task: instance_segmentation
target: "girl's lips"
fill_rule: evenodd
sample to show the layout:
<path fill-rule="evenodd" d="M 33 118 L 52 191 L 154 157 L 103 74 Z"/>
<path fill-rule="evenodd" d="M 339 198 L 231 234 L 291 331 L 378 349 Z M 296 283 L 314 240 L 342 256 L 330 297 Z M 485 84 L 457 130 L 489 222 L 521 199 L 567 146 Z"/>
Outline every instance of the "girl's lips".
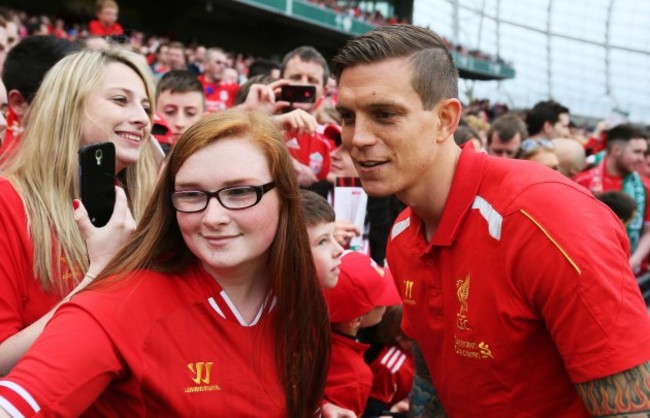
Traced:
<path fill-rule="evenodd" d="M 203 236 L 203 237 L 208 243 L 216 245 L 224 245 L 231 242 L 231 241 L 235 239 L 238 235 L 213 235 L 209 236 Z"/>

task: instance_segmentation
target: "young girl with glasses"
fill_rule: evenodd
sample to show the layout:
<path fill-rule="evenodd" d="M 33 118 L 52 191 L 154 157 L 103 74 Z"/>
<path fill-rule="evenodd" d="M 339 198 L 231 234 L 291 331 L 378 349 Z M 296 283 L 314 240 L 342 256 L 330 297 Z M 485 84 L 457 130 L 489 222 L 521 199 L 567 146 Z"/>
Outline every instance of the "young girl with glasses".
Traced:
<path fill-rule="evenodd" d="M 302 418 L 316 415 L 322 397 L 329 356 L 329 337 L 326 306 L 313 266 L 294 171 L 281 133 L 265 115 L 226 110 L 209 116 L 195 124 L 178 140 L 132 240 L 116 255 L 91 286 L 62 306 L 28 354 L 0 384 L 0 408 L 11 414 L 12 408 L 27 416 L 38 414 L 75 417 L 83 412 L 114 416 L 253 416 Z"/>

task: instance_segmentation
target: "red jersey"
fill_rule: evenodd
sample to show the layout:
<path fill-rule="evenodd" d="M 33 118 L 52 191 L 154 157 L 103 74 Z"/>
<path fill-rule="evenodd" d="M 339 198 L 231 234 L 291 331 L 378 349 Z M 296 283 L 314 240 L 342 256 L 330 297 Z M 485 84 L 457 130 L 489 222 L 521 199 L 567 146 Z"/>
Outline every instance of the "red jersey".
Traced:
<path fill-rule="evenodd" d="M 403 298 L 403 330 L 417 342 L 432 376 L 433 384 L 448 415 L 494 417 L 522 416 L 539 417 L 590 417 L 573 385 L 616 374 L 650 360 L 650 318 L 628 263 L 629 249 L 628 239 L 620 221 L 586 190 L 557 173 L 531 162 L 496 158 L 465 148 L 461 154 L 446 203 L 437 229 L 429 242 L 425 241 L 422 222 L 409 207 L 396 219 L 387 248 L 388 264 Z"/>
<path fill-rule="evenodd" d="M 92 19 L 88 24 L 88 30 L 91 35 L 102 36 L 100 37 L 115 35 L 123 35 L 124 31 L 121 25 L 116 22 L 109 26 L 104 26 L 98 19 Z"/>
<path fill-rule="evenodd" d="M 396 345 L 384 347 L 370 365 L 373 375 L 373 382 L 370 397 L 375 399 L 387 405 L 391 405 L 407 397 L 411 389 L 414 375 L 414 362 L 411 353 L 397 346 Z"/>
<path fill-rule="evenodd" d="M 324 126 L 319 125 L 318 130 L 315 134 L 305 133 L 298 137 L 292 137 L 289 135 L 285 135 L 286 143 L 291 156 L 304 165 L 309 167 L 319 180 L 325 180 L 329 174 L 331 162 L 330 155 L 331 148 L 329 139 L 323 135 Z"/>
<path fill-rule="evenodd" d="M 330 365 L 326 382 L 325 395 L 325 400 L 343 408 L 354 411 L 359 417 L 366 407 L 372 384 L 372 372 L 364 360 L 364 354 L 369 345 L 358 342 L 351 337 L 332 332 L 332 347 Z"/>
<path fill-rule="evenodd" d="M 197 263 L 179 274 L 165 274 L 148 271 L 137 272 L 124 281 L 98 291 L 85 291 L 73 297 L 71 301 L 62 305 L 32 348 L 8 375 L 0 381 L 0 405 L 14 409 L 25 416 L 93 416 L 152 417 L 156 416 L 217 417 L 286 417 L 286 408 L 284 394 L 275 363 L 274 342 L 275 324 L 272 298 L 268 297 L 252 324 L 245 324 L 228 296 L 211 276 Z"/>
<path fill-rule="evenodd" d="M 210 113 L 227 109 L 232 107 L 235 99 L 240 87 L 237 83 L 224 83 L 207 81 L 204 73 L 198 77 L 198 78 L 204 88 L 206 112 Z"/>
<path fill-rule="evenodd" d="M 34 322 L 51 310 L 62 298 L 56 291 L 46 292 L 41 286 L 33 271 L 33 244 L 28 230 L 27 217 L 23 202 L 11 183 L 6 178 L 0 177 L 0 238 L 0 294 L 0 343 L 6 339 Z M 68 273 L 64 273 L 66 278 L 71 279 Z M 60 260 L 63 264 L 66 260 Z"/>

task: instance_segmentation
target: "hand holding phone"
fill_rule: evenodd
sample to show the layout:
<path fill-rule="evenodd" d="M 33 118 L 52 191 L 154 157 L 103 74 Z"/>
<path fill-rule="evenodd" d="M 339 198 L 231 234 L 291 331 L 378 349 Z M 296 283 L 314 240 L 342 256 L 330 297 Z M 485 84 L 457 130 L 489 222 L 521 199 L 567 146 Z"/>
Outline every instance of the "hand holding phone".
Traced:
<path fill-rule="evenodd" d="M 115 201 L 115 145 L 111 142 L 103 142 L 82 147 L 79 151 L 79 183 L 81 199 L 88 213 L 91 223 L 97 227 L 102 227 L 107 224 L 113 212 Z"/>
<path fill-rule="evenodd" d="M 280 101 L 285 101 L 291 103 L 314 103 L 316 96 L 316 90 L 315 86 L 311 85 L 281 85 Z"/>

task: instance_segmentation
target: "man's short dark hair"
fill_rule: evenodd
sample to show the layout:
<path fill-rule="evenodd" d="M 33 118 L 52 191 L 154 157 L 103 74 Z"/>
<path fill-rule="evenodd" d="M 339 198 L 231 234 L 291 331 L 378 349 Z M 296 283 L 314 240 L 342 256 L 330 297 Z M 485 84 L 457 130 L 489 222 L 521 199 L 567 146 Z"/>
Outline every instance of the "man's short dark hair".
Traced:
<path fill-rule="evenodd" d="M 156 91 L 156 101 L 162 91 L 169 91 L 172 93 L 183 93 L 196 91 L 200 93 L 204 96 L 203 86 L 194 74 L 187 70 L 170 70 L 162 76 L 157 84 Z"/>
<path fill-rule="evenodd" d="M 454 133 L 454 140 L 457 145 L 461 145 L 469 141 L 473 138 L 477 138 L 480 142 L 481 137 L 478 131 L 465 124 L 463 125 L 459 125 Z"/>
<path fill-rule="evenodd" d="M 557 123 L 561 114 L 568 114 L 570 109 L 553 100 L 539 102 L 527 113 L 525 121 L 530 135 L 535 135 L 541 132 L 546 122 L 553 124 Z"/>
<path fill-rule="evenodd" d="M 300 193 L 304 217 L 307 227 L 311 227 L 323 223 L 330 223 L 335 221 L 335 213 L 331 205 L 327 201 L 326 199 L 314 192 L 307 190 L 301 189 Z"/>
<path fill-rule="evenodd" d="M 610 151 L 612 144 L 624 142 L 626 143 L 632 139 L 648 139 L 648 132 L 644 128 L 631 124 L 622 124 L 614 127 L 606 131 L 607 145 L 607 150 Z"/>
<path fill-rule="evenodd" d="M 363 35 L 349 40 L 345 46 L 341 48 L 332 61 L 332 72 L 338 82 L 342 73 L 346 68 L 362 64 L 376 63 L 391 58 L 409 58 L 412 68 L 412 77 L 411 84 L 421 100 L 424 109 L 431 109 L 441 100 L 458 97 L 458 72 L 446 43 L 440 36 L 431 30 L 411 25 L 391 25 L 376 28 Z"/>
<path fill-rule="evenodd" d="M 46 73 L 60 60 L 66 56 L 81 49 L 81 47 L 68 40 L 58 38 L 53 36 L 33 35 L 23 39 L 10 50 L 6 58 L 2 75 L 2 79 L 7 91 L 16 90 L 23 96 L 27 103 L 31 103 Z"/>
<path fill-rule="evenodd" d="M 330 76 L 330 71 L 327 62 L 321 53 L 311 46 L 301 46 L 291 51 L 285 55 L 281 64 L 281 73 L 283 77 L 288 63 L 291 59 L 297 56 L 299 57 L 301 61 L 308 62 L 315 62 L 319 64 L 323 67 L 323 85 L 326 85 L 327 81 Z"/>
<path fill-rule="evenodd" d="M 509 143 L 519 132 L 522 143 L 528 136 L 528 132 L 526 128 L 526 125 L 522 119 L 516 114 L 508 113 L 495 119 L 488 130 L 487 135 L 487 141 L 488 145 L 491 144 L 494 133 L 498 131 L 500 142 Z"/>
<path fill-rule="evenodd" d="M 601 193 L 595 195 L 597 199 L 598 199 L 607 205 L 617 216 L 624 223 L 632 219 L 635 211 L 637 209 L 635 200 L 625 192 L 621 191 L 610 191 Z"/>
<path fill-rule="evenodd" d="M 279 62 L 272 60 L 260 58 L 256 58 L 249 67 L 248 75 L 249 79 L 258 75 L 262 75 L 267 76 L 271 74 L 272 70 L 276 69 L 279 70 L 281 69 L 281 65 Z"/>

